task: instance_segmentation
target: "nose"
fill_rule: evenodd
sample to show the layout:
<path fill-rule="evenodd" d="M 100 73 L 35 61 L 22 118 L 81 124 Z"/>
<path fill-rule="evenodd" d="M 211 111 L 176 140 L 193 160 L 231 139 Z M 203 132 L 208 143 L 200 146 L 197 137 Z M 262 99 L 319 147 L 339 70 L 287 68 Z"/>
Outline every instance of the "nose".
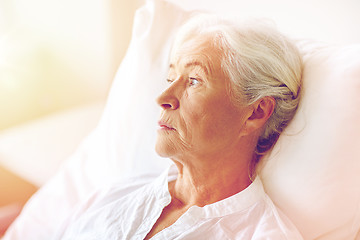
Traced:
<path fill-rule="evenodd" d="M 165 110 L 176 110 L 178 107 L 179 109 L 179 101 L 177 97 L 175 95 L 174 91 L 171 86 L 170 87 L 160 94 L 156 100 L 160 107 L 164 109 Z"/>

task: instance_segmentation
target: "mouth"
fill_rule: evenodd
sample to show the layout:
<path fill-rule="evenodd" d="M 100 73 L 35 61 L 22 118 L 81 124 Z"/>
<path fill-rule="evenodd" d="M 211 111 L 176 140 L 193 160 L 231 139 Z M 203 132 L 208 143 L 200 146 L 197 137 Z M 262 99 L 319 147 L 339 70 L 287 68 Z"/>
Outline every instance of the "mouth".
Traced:
<path fill-rule="evenodd" d="M 177 129 L 174 128 L 169 124 L 163 121 L 159 121 L 158 124 L 160 128 L 160 130 L 173 131 Z"/>

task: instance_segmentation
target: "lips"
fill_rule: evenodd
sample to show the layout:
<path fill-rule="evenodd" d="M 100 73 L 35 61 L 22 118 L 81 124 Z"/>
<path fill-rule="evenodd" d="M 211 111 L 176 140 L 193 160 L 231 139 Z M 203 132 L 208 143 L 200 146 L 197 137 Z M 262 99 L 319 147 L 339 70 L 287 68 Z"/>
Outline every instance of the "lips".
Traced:
<path fill-rule="evenodd" d="M 158 124 L 160 127 L 160 129 L 167 130 L 175 130 L 177 129 L 173 128 L 173 126 L 168 123 L 164 121 L 159 121 Z"/>

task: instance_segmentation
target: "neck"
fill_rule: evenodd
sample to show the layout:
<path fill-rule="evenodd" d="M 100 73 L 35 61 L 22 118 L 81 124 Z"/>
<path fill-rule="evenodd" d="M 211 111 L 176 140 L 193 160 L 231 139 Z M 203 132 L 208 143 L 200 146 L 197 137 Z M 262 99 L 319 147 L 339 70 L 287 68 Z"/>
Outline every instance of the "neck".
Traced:
<path fill-rule="evenodd" d="M 171 185 L 169 187 L 173 200 L 180 202 L 184 206 L 191 206 L 196 205 L 201 207 L 227 198 L 245 189 L 251 183 L 250 176 L 250 163 L 252 159 L 252 156 L 243 159 L 222 156 L 222 159 L 212 159 L 208 161 L 203 161 L 195 160 L 183 162 L 174 160 L 179 172 L 177 180 Z"/>

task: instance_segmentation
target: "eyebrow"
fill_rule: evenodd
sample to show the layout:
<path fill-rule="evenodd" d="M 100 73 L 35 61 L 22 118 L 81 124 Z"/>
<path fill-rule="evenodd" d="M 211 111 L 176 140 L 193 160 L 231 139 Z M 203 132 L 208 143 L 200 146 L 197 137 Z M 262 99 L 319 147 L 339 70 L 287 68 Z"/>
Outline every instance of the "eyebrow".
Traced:
<path fill-rule="evenodd" d="M 208 76 L 209 72 L 209 70 L 202 62 L 198 61 L 192 61 L 187 63 L 186 62 L 185 68 L 187 68 L 191 66 L 200 66 Z M 174 65 L 172 64 L 169 65 L 170 68 L 174 68 Z"/>

